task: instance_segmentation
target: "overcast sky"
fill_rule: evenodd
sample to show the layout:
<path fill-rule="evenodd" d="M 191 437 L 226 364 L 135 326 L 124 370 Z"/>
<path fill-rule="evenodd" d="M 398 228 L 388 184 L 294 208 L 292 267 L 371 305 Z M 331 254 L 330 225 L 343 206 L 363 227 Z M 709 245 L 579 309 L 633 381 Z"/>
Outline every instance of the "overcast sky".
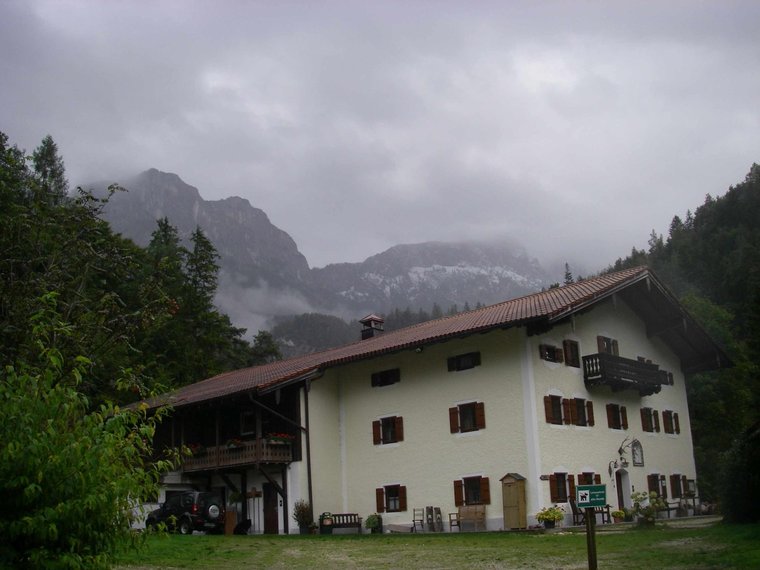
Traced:
<path fill-rule="evenodd" d="M 29 153 L 48 132 L 58 142 L 72 185 L 99 179 L 118 180 L 151 167 L 177 174 L 210 201 L 238 194 L 266 212 L 274 224 L 291 234 L 313 267 L 341 261 L 358 261 L 398 243 L 518 238 L 543 263 L 557 258 L 599 270 L 635 247 L 645 247 L 651 229 L 666 235 L 670 220 L 743 180 L 752 163 L 760 160 L 760 1 L 712 1 L 465 2 L 373 1 L 74 1 L 0 0 L 0 129 Z"/>

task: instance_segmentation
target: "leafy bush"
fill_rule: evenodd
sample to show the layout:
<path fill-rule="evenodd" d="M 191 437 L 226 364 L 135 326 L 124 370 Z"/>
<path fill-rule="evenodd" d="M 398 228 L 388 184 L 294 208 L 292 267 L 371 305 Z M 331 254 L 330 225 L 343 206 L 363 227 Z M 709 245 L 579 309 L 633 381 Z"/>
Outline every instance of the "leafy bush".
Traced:
<path fill-rule="evenodd" d="M 131 530 L 133 506 L 156 495 L 159 474 L 170 467 L 168 460 L 151 463 L 151 444 L 158 417 L 148 418 L 143 408 L 125 410 L 108 403 L 90 411 L 87 400 L 77 389 L 89 364 L 88 360 L 80 357 L 73 363 L 66 363 L 58 350 L 49 348 L 53 335 L 66 335 L 67 327 L 55 319 L 54 294 L 45 299 L 51 310 L 35 316 L 35 325 L 42 364 L 35 366 L 27 364 L 7 365 L 0 372 L 0 496 L 0 567 L 29 568 L 107 568 L 120 547 L 136 543 L 137 537 Z"/>

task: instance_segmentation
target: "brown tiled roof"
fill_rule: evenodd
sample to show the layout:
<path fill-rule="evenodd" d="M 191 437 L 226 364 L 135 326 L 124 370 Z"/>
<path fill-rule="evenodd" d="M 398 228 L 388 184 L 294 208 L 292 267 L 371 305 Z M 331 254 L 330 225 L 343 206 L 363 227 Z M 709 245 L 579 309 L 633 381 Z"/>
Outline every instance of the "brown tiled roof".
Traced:
<path fill-rule="evenodd" d="M 425 322 L 332 349 L 259 366 L 227 372 L 180 389 L 168 395 L 169 401 L 177 407 L 255 390 L 264 390 L 330 367 L 458 337 L 499 328 L 505 328 L 537 321 L 544 321 L 550 324 L 637 282 L 653 276 L 646 267 L 637 267 L 571 284 L 448 317 Z"/>

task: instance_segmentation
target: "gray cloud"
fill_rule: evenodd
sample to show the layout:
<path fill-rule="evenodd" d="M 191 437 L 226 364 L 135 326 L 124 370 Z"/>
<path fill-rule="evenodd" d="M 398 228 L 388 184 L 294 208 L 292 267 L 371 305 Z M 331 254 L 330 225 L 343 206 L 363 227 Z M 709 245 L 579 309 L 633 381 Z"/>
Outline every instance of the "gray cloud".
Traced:
<path fill-rule="evenodd" d="M 546 261 L 567 260 L 596 270 L 628 252 L 631 246 L 644 247 L 651 228 L 665 234 L 671 217 L 697 207 L 708 193 L 719 194 L 745 176 L 760 147 L 760 43 L 756 38 L 760 4 L 752 1 L 619 3 L 597 2 L 278 2 L 61 2 L 36 0 L 0 3 L 0 50 L 13 56 L 0 59 L 0 129 L 29 151 L 49 132 L 60 145 L 72 183 L 125 177 L 150 167 L 177 173 L 209 200 L 239 194 L 267 212 L 274 223 L 292 235 L 312 265 L 360 260 L 397 243 L 438 240 L 519 238 L 530 254 Z"/>

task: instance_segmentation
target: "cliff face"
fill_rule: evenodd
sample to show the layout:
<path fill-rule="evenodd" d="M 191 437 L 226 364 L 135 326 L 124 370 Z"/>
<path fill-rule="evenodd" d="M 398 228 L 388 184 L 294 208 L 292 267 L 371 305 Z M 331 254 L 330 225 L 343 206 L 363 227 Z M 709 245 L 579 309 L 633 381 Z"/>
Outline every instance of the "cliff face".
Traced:
<path fill-rule="evenodd" d="M 277 315 L 321 312 L 356 318 L 371 312 L 381 312 L 408 307 L 429 309 L 436 303 L 445 310 L 454 305 L 497 302 L 539 289 L 547 284 L 547 277 L 540 265 L 515 244 L 431 243 L 395 246 L 360 263 L 334 264 L 312 270 L 292 238 L 269 221 L 267 214 L 238 196 L 214 201 L 203 200 L 197 188 L 184 183 L 177 175 L 151 169 L 123 182 L 122 186 L 129 191 L 115 194 L 104 211 L 104 216 L 116 231 L 144 246 L 148 244 L 159 218 L 166 217 L 184 239 L 197 227 L 202 228 L 219 252 L 220 275 L 217 304 L 237 325 L 249 328 L 252 333 L 266 327 L 270 318 Z"/>

